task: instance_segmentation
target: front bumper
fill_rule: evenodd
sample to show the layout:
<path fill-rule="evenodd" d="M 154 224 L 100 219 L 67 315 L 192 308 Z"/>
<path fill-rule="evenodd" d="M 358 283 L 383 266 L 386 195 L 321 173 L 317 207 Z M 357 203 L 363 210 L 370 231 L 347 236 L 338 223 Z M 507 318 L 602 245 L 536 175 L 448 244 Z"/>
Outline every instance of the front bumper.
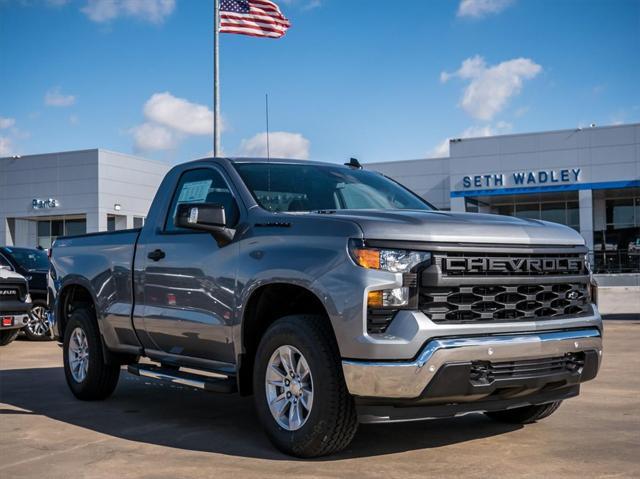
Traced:
<path fill-rule="evenodd" d="M 4 313 L 0 312 L 0 330 L 5 330 L 20 329 L 24 327 L 28 322 L 29 318 L 28 314 L 24 313 Z"/>
<path fill-rule="evenodd" d="M 499 363 L 507 361 L 522 361 L 561 357 L 572 354 L 582 354 L 590 360 L 589 368 L 585 367 L 572 373 L 570 382 L 581 382 L 595 376 L 599 367 L 602 350 L 602 338 L 599 328 L 588 328 L 575 330 L 465 337 L 433 339 L 427 342 L 414 361 L 375 361 L 343 360 L 342 364 L 345 380 L 349 391 L 352 395 L 365 398 L 418 399 L 423 397 L 436 377 L 448 368 L 456 365 L 478 363 Z M 549 384 L 557 383 L 559 378 L 551 375 L 537 379 L 538 390 L 545 388 Z M 521 391 L 535 391 L 530 382 L 523 381 Z M 460 398 L 446 398 L 440 396 L 442 401 L 457 402 Z M 457 382 L 470 380 L 458 374 Z M 452 388 L 460 393 L 459 384 Z M 513 380 L 509 387 L 514 387 Z"/>

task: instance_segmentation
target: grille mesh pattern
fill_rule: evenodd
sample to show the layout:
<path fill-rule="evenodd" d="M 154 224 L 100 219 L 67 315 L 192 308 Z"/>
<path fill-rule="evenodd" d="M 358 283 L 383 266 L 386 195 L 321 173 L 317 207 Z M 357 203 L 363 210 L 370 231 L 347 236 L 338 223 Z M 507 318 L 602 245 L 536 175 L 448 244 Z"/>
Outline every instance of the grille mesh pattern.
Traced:
<path fill-rule="evenodd" d="M 572 372 L 577 371 L 584 366 L 584 355 L 580 353 L 570 353 L 563 356 L 504 362 L 473 361 L 471 368 L 471 380 L 483 382 L 486 381 L 490 382 L 496 379 L 517 379 L 529 377 L 543 376 L 567 371 Z"/>
<path fill-rule="evenodd" d="M 558 284 L 493 285 L 450 287 L 422 287 L 420 293 L 420 309 L 436 323 L 472 323 L 476 322 L 526 320 L 550 318 L 566 315 L 579 315 L 589 312 L 586 283 L 560 283 Z"/>

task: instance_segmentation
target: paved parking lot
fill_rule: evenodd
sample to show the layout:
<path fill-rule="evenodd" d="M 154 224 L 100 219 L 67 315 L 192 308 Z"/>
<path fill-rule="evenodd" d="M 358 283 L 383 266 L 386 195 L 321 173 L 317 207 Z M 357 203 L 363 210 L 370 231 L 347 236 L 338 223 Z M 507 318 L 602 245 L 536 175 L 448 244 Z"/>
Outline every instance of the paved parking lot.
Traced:
<path fill-rule="evenodd" d="M 147 381 L 124 373 L 113 397 L 106 401 L 89 403 L 75 400 L 65 386 L 60 349 L 56 344 L 17 341 L 0 350 L 0 478 L 111 478 L 300 477 L 463 477 L 640 477 L 640 321 L 607 321 L 603 370 L 595 381 L 585 384 L 581 397 L 568 401 L 551 418 L 525 428 L 498 424 L 476 414 L 456 419 L 399 424 L 362 426 L 349 449 L 337 456 L 311 461 L 292 460 L 274 450 L 258 426 L 250 398 L 216 395 Z"/>

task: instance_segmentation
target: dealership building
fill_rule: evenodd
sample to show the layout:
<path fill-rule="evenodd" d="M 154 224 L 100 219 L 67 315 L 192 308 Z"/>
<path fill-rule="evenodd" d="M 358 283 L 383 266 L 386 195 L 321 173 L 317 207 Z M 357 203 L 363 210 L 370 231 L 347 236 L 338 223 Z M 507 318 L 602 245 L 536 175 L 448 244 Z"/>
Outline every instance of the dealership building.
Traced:
<path fill-rule="evenodd" d="M 404 184 L 439 208 L 445 210 L 502 214 L 562 223 L 580 232 L 589 247 L 596 270 L 602 273 L 640 273 L 640 124 L 624 125 L 450 140 L 450 157 L 367 164 L 367 168 L 378 170 Z M 100 149 L 0 158 L 0 244 L 48 248 L 57 236 L 137 227 L 142 225 L 156 190 L 169 166 L 164 163 Z"/>
<path fill-rule="evenodd" d="M 80 234 L 137 227 L 142 225 L 157 188 L 169 168 L 168 164 L 100 149 L 0 158 L 0 245 L 5 245 L 49 248 L 58 236 Z"/>
<path fill-rule="evenodd" d="M 368 164 L 367 168 L 380 171 L 402 183 L 441 209 L 462 212 L 476 212 L 500 214 L 551 221 L 564 224 L 580 232 L 592 252 L 592 258 L 598 271 L 605 273 L 640 273 L 640 123 L 617 126 L 584 128 L 478 138 L 450 139 L 450 157 Z"/>

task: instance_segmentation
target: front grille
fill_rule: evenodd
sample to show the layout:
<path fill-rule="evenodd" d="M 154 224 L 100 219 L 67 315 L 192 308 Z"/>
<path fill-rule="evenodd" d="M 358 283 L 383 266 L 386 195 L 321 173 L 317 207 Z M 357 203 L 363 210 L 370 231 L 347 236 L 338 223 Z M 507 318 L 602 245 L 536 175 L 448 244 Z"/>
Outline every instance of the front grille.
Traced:
<path fill-rule="evenodd" d="M 571 315 L 577 316 L 589 313 L 587 283 L 557 283 L 553 284 L 502 284 L 475 286 L 424 286 L 420 289 L 419 308 L 436 323 L 471 323 L 493 321 L 536 320 Z"/>
<path fill-rule="evenodd" d="M 441 269 L 443 276 L 461 276 L 465 277 L 472 276 L 556 276 L 581 275 L 586 273 L 583 253 L 564 253 L 560 254 L 538 253 L 527 254 L 489 253 L 447 252 L 447 254 L 435 254 L 435 264 Z M 461 267 L 458 268 L 447 268 L 448 260 Z M 472 267 L 468 269 L 462 266 L 471 265 Z"/>
<path fill-rule="evenodd" d="M 27 292 L 25 283 L 14 283 L 2 282 L 0 285 L 0 301 L 24 301 Z"/>
<path fill-rule="evenodd" d="M 472 382 L 491 382 L 495 380 L 508 379 L 519 379 L 550 375 L 565 372 L 578 372 L 584 365 L 584 353 L 569 353 L 562 356 L 525 360 L 502 362 L 474 361 L 471 365 L 470 378 Z"/>

